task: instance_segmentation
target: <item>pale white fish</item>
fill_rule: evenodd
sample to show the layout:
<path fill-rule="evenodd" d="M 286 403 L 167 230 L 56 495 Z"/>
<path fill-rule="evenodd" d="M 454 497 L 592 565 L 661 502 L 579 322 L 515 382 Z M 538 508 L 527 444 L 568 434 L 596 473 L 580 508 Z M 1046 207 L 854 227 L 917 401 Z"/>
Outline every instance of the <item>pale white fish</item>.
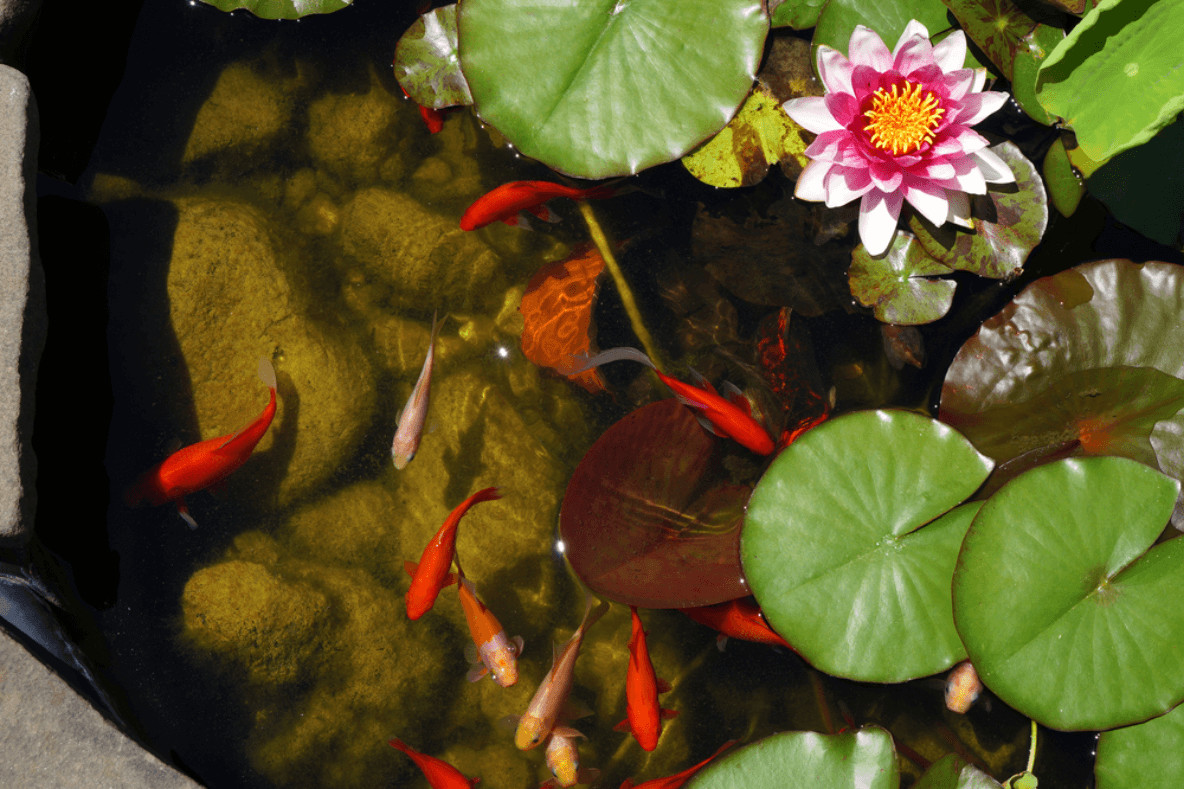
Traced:
<path fill-rule="evenodd" d="M 434 311 L 431 335 L 427 351 L 419 377 L 407 401 L 398 418 L 398 425 L 392 441 L 391 454 L 396 469 L 402 470 L 413 458 L 418 448 L 429 406 L 431 381 L 434 359 L 434 345 L 438 330 L 437 317 Z"/>
<path fill-rule="evenodd" d="M 959 714 L 965 714 L 977 699 L 983 690 L 983 686 L 974 667 L 969 660 L 965 660 L 954 667 L 947 678 L 945 690 L 945 702 L 948 710 Z"/>
<path fill-rule="evenodd" d="M 580 768 L 577 739 L 587 737 L 577 730 L 566 726 L 556 726 L 552 729 L 545 756 L 546 762 L 554 777 L 542 784 L 539 789 L 553 789 L 557 787 L 569 788 L 581 784 L 591 784 L 599 775 L 599 770 L 588 768 Z"/>

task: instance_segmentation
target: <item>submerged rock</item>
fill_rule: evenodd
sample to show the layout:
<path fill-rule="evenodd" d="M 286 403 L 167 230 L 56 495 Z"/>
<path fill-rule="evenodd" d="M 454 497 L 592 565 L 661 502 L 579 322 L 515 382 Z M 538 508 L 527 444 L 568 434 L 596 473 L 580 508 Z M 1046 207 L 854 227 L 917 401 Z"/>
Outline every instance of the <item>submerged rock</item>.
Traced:
<path fill-rule="evenodd" d="M 317 561 L 361 569 L 390 586 L 404 574 L 401 565 L 396 567 L 391 557 L 400 555 L 397 523 L 402 515 L 392 495 L 382 483 L 377 481 L 364 481 L 339 490 L 297 510 L 278 535 L 294 553 Z"/>
<path fill-rule="evenodd" d="M 347 181 L 363 184 L 374 183 L 381 175 L 387 180 L 396 181 L 401 179 L 402 158 L 399 154 L 405 129 L 401 124 L 401 100 L 390 92 L 372 69 L 366 93 L 341 94 L 330 93 L 313 100 L 309 106 L 307 136 L 309 151 L 316 165 Z"/>

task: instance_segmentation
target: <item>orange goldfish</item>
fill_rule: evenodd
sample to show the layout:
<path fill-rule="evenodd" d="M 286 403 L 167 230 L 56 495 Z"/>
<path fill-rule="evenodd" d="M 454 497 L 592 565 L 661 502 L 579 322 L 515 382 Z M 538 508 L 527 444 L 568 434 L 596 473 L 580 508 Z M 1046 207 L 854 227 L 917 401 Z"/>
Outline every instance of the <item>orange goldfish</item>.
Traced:
<path fill-rule="evenodd" d="M 457 769 L 443 760 L 415 751 L 397 738 L 388 741 L 391 746 L 402 751 L 412 759 L 423 773 L 432 789 L 473 789 L 481 778 L 467 778 Z"/>
<path fill-rule="evenodd" d="M 642 363 L 652 368 L 662 382 L 670 388 L 681 402 L 697 412 L 704 427 L 716 435 L 729 437 L 758 454 L 767 455 L 773 452 L 774 442 L 763 426 L 751 417 L 751 406 L 738 390 L 729 393 L 728 399 L 722 396 L 706 381 L 703 388 L 687 384 L 662 373 L 645 354 L 635 348 L 621 347 L 604 351 L 584 361 L 577 369 L 563 372 L 568 376 L 608 363 L 621 360 L 630 360 Z"/>
<path fill-rule="evenodd" d="M 630 606 L 632 621 L 631 637 L 628 643 L 630 653 L 626 681 L 627 718 L 614 728 L 620 731 L 630 731 L 644 750 L 653 751 L 657 744 L 661 730 L 661 720 L 677 716 L 678 712 L 661 708 L 658 701 L 658 693 L 670 690 L 670 685 L 656 676 L 648 651 L 644 631 L 635 606 Z"/>
<path fill-rule="evenodd" d="M 765 622 L 759 607 L 751 597 L 745 597 L 713 605 L 680 609 L 685 614 L 695 621 L 719 631 L 721 640 L 728 637 L 776 646 L 792 647 Z"/>
<path fill-rule="evenodd" d="M 518 224 L 518 214 L 526 210 L 545 221 L 552 221 L 552 216 L 544 204 L 555 197 L 563 197 L 575 200 L 610 198 L 615 191 L 610 187 L 602 185 L 581 189 L 544 181 L 514 181 L 499 186 L 477 199 L 464 213 L 460 221 L 460 227 L 469 232 L 498 220 L 512 226 Z"/>
<path fill-rule="evenodd" d="M 412 577 L 406 596 L 407 616 L 414 621 L 431 609 L 441 588 L 457 581 L 456 575 L 450 573 L 449 569 L 454 560 L 457 529 L 461 519 L 471 507 L 477 503 L 501 498 L 499 491 L 492 487 L 478 491 L 466 499 L 452 511 L 423 552 L 419 563 L 405 562 L 404 568 Z"/>
<path fill-rule="evenodd" d="M 975 669 L 969 660 L 965 660 L 955 666 L 948 675 L 945 687 L 945 703 L 948 710 L 959 714 L 966 714 L 984 689 Z"/>
<path fill-rule="evenodd" d="M 621 785 L 620 789 L 678 789 L 696 773 L 725 750 L 735 744 L 736 740 L 728 740 L 716 752 L 703 761 L 686 770 L 670 776 L 654 779 L 635 785 L 631 779 L 626 779 Z"/>
<path fill-rule="evenodd" d="M 554 655 L 552 666 L 536 691 L 524 715 L 519 719 L 515 735 L 515 744 L 521 751 L 535 748 L 552 731 L 561 710 L 570 693 L 574 677 L 574 667 L 584 635 L 587 629 L 604 615 L 610 606 L 602 600 L 593 612 L 592 605 L 593 597 L 588 593 L 583 621 L 563 648 Z"/>
<path fill-rule="evenodd" d="M 245 463 L 270 426 L 276 410 L 276 375 L 270 360 L 263 358 L 259 361 L 258 374 L 270 391 L 269 402 L 256 419 L 235 433 L 210 439 L 182 448 L 142 475 L 126 492 L 125 501 L 130 507 L 144 503 L 153 506 L 174 502 L 178 512 L 191 528 L 197 528 L 196 522 L 189 513 L 184 496 L 218 484 Z"/>
<path fill-rule="evenodd" d="M 405 88 L 399 85 L 406 99 L 411 100 L 415 103 L 424 122 L 430 134 L 435 134 L 442 130 L 444 119 L 444 112 L 440 110 L 424 106 L 413 101 Z"/>
<path fill-rule="evenodd" d="M 398 426 L 392 440 L 391 453 L 395 468 L 401 471 L 412 460 L 418 448 L 429 405 L 431 380 L 434 361 L 434 345 L 438 330 L 436 316 L 434 312 L 429 345 L 419 377 L 404 407 L 397 418 Z"/>
<path fill-rule="evenodd" d="M 541 784 L 539 789 L 554 789 L 558 787 L 568 788 L 581 784 L 591 784 L 599 775 L 599 770 L 579 767 L 579 758 L 576 738 L 587 738 L 579 731 L 566 726 L 555 726 L 551 732 L 545 755 L 546 762 L 554 777 Z"/>
<path fill-rule="evenodd" d="M 470 682 L 478 681 L 488 673 L 502 687 L 512 686 L 518 680 L 517 658 L 521 655 L 524 645 L 521 635 L 508 640 L 505 630 L 493 614 L 476 596 L 472 585 L 464 575 L 458 563 L 459 589 L 460 602 L 468 624 L 472 640 L 476 648 L 475 665 L 467 677 Z"/>

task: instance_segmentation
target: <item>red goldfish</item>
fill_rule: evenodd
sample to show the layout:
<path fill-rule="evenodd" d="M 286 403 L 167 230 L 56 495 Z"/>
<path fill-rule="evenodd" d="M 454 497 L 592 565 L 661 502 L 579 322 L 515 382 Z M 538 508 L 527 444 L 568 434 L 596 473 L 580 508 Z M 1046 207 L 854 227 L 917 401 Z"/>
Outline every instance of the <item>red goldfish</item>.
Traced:
<path fill-rule="evenodd" d="M 518 224 L 518 213 L 527 211 L 546 221 L 551 221 L 551 215 L 544 204 L 555 197 L 564 197 L 574 200 L 609 198 L 614 192 L 613 188 L 602 185 L 581 189 L 544 181 L 514 181 L 499 186 L 477 199 L 465 212 L 460 221 L 460 227 L 467 231 L 475 230 L 498 220 L 512 226 Z"/>
<path fill-rule="evenodd" d="M 635 606 L 630 606 L 632 621 L 631 637 L 628 643 L 630 654 L 626 682 L 627 718 L 615 727 L 616 730 L 630 731 L 644 750 L 654 751 L 661 731 L 661 721 L 678 715 L 676 711 L 660 708 L 657 694 L 670 690 L 670 685 L 656 676 L 648 651 L 643 628 Z"/>
<path fill-rule="evenodd" d="M 178 450 L 158 465 L 144 473 L 125 494 L 125 501 L 130 507 L 145 503 L 154 506 L 175 501 L 178 512 L 191 528 L 197 528 L 196 522 L 189 513 L 184 496 L 218 484 L 245 463 L 270 426 L 276 410 L 276 375 L 270 360 L 263 358 L 259 361 L 258 374 L 270 391 L 269 403 L 255 420 L 235 433 L 205 440 Z"/>
<path fill-rule="evenodd" d="M 437 133 L 443 129 L 444 112 L 433 108 L 426 107 L 416 103 L 419 112 L 430 134 Z M 407 91 L 400 84 L 400 88 L 407 99 L 412 100 Z"/>
<path fill-rule="evenodd" d="M 728 740 L 718 750 L 705 760 L 686 770 L 670 776 L 654 779 L 635 785 L 631 779 L 626 779 L 621 785 L 620 789 L 678 789 L 695 774 L 726 749 L 735 744 L 736 740 Z"/>
<path fill-rule="evenodd" d="M 457 769 L 443 760 L 415 751 L 397 738 L 389 740 L 390 745 L 408 755 L 416 764 L 423 773 L 432 789 L 473 789 L 481 778 L 467 778 Z"/>
<path fill-rule="evenodd" d="M 689 385 L 662 373 L 645 354 L 635 348 L 621 347 L 604 351 L 586 360 L 575 371 L 564 371 L 567 376 L 608 363 L 621 360 L 637 361 L 652 368 L 662 382 L 672 390 L 680 401 L 697 412 L 704 427 L 716 435 L 729 437 L 758 454 L 767 455 L 773 452 L 774 442 L 766 430 L 751 415 L 751 406 L 738 389 L 731 393 L 729 398 L 723 397 L 708 383 L 702 388 Z"/>
<path fill-rule="evenodd" d="M 749 641 L 793 649 L 784 639 L 771 629 L 762 616 L 760 608 L 751 597 L 745 597 L 714 605 L 680 609 L 685 614 L 695 621 L 713 628 L 721 633 L 721 640 L 725 637 L 732 637 Z"/>
<path fill-rule="evenodd" d="M 441 588 L 457 581 L 457 576 L 450 573 L 449 569 L 454 560 L 457 529 L 461 519 L 470 508 L 477 503 L 502 498 L 497 489 L 492 487 L 478 491 L 466 499 L 453 510 L 424 550 L 419 563 L 405 562 L 404 567 L 412 577 L 410 586 L 406 594 L 407 616 L 414 621 L 431 609 Z"/>
<path fill-rule="evenodd" d="M 969 660 L 965 660 L 955 666 L 948 675 L 944 695 L 947 709 L 958 714 L 966 714 L 983 690 L 983 686 L 975 669 Z"/>
<path fill-rule="evenodd" d="M 419 377 L 404 407 L 398 416 L 398 426 L 392 440 L 391 453 L 395 468 L 401 471 L 412 460 L 418 448 L 429 405 L 431 380 L 434 362 L 434 345 L 438 330 L 438 324 L 434 313 L 429 345 Z"/>
<path fill-rule="evenodd" d="M 493 614 L 476 596 L 473 587 L 461 571 L 458 563 L 460 600 L 476 650 L 476 666 L 469 672 L 468 681 L 477 681 L 489 673 L 501 687 L 509 687 L 516 683 L 518 677 L 517 658 L 522 652 L 524 645 L 521 635 L 508 640 L 505 630 Z"/>
<path fill-rule="evenodd" d="M 599 770 L 579 767 L 579 758 L 576 740 L 586 736 L 580 732 L 567 726 L 555 726 L 552 730 L 545 754 L 546 762 L 554 777 L 541 784 L 539 789 L 554 789 L 558 787 L 568 788 L 581 784 L 591 784 L 599 775 Z"/>
<path fill-rule="evenodd" d="M 587 629 L 604 615 L 610 606 L 602 600 L 593 612 L 592 595 L 587 595 L 586 608 L 583 620 L 571 638 L 553 658 L 553 665 L 536 691 L 524 715 L 519 719 L 515 735 L 515 744 L 521 751 L 536 747 L 552 730 L 559 716 L 560 711 L 570 693 L 574 677 L 574 667 L 584 635 Z"/>

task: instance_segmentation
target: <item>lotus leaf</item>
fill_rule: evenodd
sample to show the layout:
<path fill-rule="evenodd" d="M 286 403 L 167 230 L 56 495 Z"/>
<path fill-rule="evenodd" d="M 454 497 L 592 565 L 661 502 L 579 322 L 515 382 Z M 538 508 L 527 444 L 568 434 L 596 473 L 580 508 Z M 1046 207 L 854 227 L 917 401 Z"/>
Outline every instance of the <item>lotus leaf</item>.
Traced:
<path fill-rule="evenodd" d="M 244 9 L 263 19 L 297 19 L 306 15 L 330 13 L 349 6 L 353 0 L 201 0 L 223 11 Z"/>
<path fill-rule="evenodd" d="M 931 258 L 911 234 L 903 231 L 897 233 L 887 254 L 877 257 L 870 256 L 861 243 L 853 252 L 849 280 L 852 295 L 864 306 L 872 307 L 875 317 L 882 322 L 899 325 L 914 325 L 928 323 L 943 317 L 951 307 L 956 286 L 955 282 L 937 276 L 953 273 L 950 267 Z"/>
<path fill-rule="evenodd" d="M 456 3 L 430 10 L 420 16 L 400 38 L 395 48 L 394 69 L 396 78 L 409 97 L 422 106 L 437 109 L 472 103 L 472 98 L 461 70 L 457 52 Z"/>

